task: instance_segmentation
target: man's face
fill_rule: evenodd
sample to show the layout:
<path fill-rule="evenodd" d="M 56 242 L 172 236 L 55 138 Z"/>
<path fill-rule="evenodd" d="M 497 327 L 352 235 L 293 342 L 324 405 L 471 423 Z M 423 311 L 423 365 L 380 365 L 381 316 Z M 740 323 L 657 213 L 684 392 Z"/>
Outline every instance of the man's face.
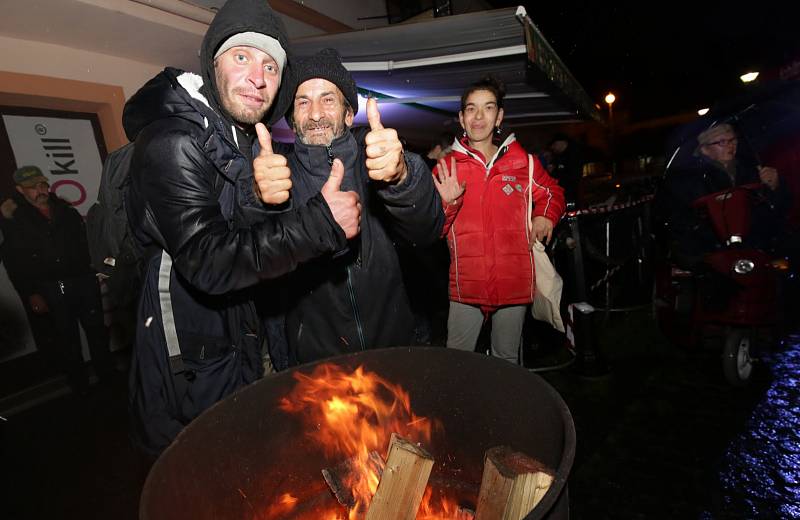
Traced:
<path fill-rule="evenodd" d="M 562 140 L 558 140 L 551 143 L 550 149 L 554 154 L 558 155 L 564 152 L 568 145 L 567 141 Z"/>
<path fill-rule="evenodd" d="M 293 127 L 296 134 L 304 144 L 329 146 L 334 139 L 341 136 L 352 125 L 354 116 L 352 109 L 347 106 L 344 96 L 337 86 L 332 82 L 319 78 L 304 81 L 297 89 L 294 100 L 293 117 Z"/>
<path fill-rule="evenodd" d="M 19 193 L 25 198 L 25 200 L 36 207 L 44 207 L 48 204 L 50 184 L 46 181 L 41 181 L 32 186 L 25 186 L 17 185 L 16 188 Z"/>
<path fill-rule="evenodd" d="M 719 136 L 712 142 L 702 145 L 700 149 L 701 153 L 711 159 L 724 164 L 733 161 L 735 157 L 737 148 L 737 139 L 735 133 L 728 131 Z"/>
<path fill-rule="evenodd" d="M 219 56 L 215 61 L 216 82 L 223 108 L 236 121 L 242 124 L 252 125 L 261 121 L 274 101 L 280 84 L 281 72 L 275 60 L 268 54 L 253 47 L 240 46 L 231 48 Z"/>

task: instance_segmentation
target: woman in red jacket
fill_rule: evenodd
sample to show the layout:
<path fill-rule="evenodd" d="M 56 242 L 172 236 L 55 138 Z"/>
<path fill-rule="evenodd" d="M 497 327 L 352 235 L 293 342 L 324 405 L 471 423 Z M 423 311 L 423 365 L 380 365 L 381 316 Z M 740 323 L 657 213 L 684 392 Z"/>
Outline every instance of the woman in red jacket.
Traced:
<path fill-rule="evenodd" d="M 503 114 L 504 88 L 496 79 L 487 77 L 469 87 L 462 95 L 459 116 L 465 134 L 453 144 L 451 153 L 441 159 L 433 171 L 435 183 L 445 206 L 446 221 L 442 234 L 447 236 L 451 259 L 449 288 L 448 347 L 473 351 L 485 319 L 492 318 L 491 346 L 493 355 L 517 363 L 524 316 L 535 292 L 534 264 L 531 247 L 535 240 L 549 242 L 554 227 L 564 211 L 563 190 L 532 155 L 527 154 L 511 134 L 499 146 L 494 139 L 499 136 Z M 532 193 L 533 211 L 531 215 L 529 199 Z"/>

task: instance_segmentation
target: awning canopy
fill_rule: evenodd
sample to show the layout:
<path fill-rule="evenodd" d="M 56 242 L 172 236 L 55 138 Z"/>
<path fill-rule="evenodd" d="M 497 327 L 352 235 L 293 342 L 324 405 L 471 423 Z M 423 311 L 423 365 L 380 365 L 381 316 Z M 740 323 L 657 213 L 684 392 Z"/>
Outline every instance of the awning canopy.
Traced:
<path fill-rule="evenodd" d="M 335 48 L 354 77 L 363 96 L 371 95 L 379 98 L 382 118 L 387 126 L 395 128 L 409 141 L 421 143 L 434 142 L 442 131 L 456 129 L 461 93 L 466 86 L 490 73 L 505 83 L 507 91 L 504 126 L 512 130 L 526 126 L 601 118 L 585 92 L 561 61 L 535 26 L 523 7 L 518 7 L 451 16 L 369 30 L 299 39 L 292 42 L 294 51 L 299 55 L 309 55 L 327 47 Z M 362 101 L 356 123 L 366 124 Z"/>

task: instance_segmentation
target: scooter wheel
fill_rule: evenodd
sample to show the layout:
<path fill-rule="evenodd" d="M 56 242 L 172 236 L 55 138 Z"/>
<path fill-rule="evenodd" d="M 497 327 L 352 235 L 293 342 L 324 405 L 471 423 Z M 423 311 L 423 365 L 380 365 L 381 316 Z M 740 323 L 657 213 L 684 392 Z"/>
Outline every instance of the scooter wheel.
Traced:
<path fill-rule="evenodd" d="M 753 368 L 753 362 L 750 355 L 751 343 L 751 331 L 747 329 L 737 328 L 730 328 L 726 334 L 723 354 L 722 358 L 723 370 L 725 377 L 729 384 L 738 387 L 745 386 L 749 381 L 751 377 Z"/>

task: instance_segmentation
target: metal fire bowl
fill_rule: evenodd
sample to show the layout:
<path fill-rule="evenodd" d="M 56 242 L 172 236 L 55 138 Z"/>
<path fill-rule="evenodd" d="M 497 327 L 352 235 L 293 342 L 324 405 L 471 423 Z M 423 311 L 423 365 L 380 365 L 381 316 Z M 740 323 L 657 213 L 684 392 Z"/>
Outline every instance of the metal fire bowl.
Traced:
<path fill-rule="evenodd" d="M 437 461 L 433 473 L 460 480 L 473 488 L 477 497 L 486 449 L 503 444 L 536 458 L 557 471 L 553 485 L 540 503 L 525 519 L 568 519 L 567 478 L 574 458 L 576 441 L 573 420 L 565 402 L 545 380 L 523 368 L 495 358 L 445 348 L 405 347 L 369 351 L 322 360 L 352 369 L 360 365 L 393 383 L 400 384 L 410 395 L 412 408 L 417 415 L 440 419 L 446 434 L 426 447 Z M 218 403 L 188 425 L 154 465 L 146 481 L 140 503 L 141 520 L 258 519 L 285 491 L 309 502 L 327 493 L 320 469 L 337 466 L 342 460 L 328 460 L 305 434 L 307 427 L 297 418 L 279 410 L 277 402 L 295 386 L 294 370 L 310 374 L 317 362 L 267 377 Z"/>

